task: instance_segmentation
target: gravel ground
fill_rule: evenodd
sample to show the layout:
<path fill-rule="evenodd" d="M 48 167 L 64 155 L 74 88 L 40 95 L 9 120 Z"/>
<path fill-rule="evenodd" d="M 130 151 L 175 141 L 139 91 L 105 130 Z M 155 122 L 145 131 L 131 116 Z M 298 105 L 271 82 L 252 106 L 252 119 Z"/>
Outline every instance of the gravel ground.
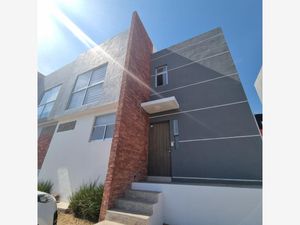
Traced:
<path fill-rule="evenodd" d="M 59 212 L 58 213 L 58 221 L 57 225 L 91 225 L 95 224 L 95 223 L 80 219 L 74 217 L 73 214 L 67 214 Z"/>

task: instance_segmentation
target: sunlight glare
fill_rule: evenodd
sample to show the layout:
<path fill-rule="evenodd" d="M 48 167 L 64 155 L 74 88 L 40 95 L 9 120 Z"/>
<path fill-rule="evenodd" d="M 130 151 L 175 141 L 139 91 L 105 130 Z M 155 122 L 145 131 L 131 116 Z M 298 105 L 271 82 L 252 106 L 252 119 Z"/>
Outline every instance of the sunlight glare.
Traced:
<path fill-rule="evenodd" d="M 55 35 L 55 27 L 54 20 L 53 16 L 51 12 L 53 8 L 51 1 L 44 0 L 40 0 L 38 1 L 37 10 L 37 26 L 38 40 L 49 39 L 53 39 Z"/>
<path fill-rule="evenodd" d="M 134 74 L 123 66 L 123 64 L 119 62 L 115 59 L 107 52 L 100 46 L 96 43 L 86 34 L 72 21 L 59 9 L 58 5 L 53 4 L 53 1 L 49 0 L 39 0 L 40 8 L 39 12 L 43 18 L 40 22 L 42 26 L 40 32 L 45 35 L 46 34 L 50 34 L 46 32 L 51 32 L 51 35 L 53 35 L 53 22 L 53 18 L 64 26 L 77 38 L 87 47 L 92 50 L 95 54 L 99 54 L 103 55 L 108 59 L 127 73 L 128 75 L 145 88 L 150 90 L 151 92 L 156 94 L 161 97 L 162 96 L 155 91 L 147 84 L 141 80 Z M 64 0 L 65 4 L 72 2 L 74 2 L 70 0 Z M 50 21 L 46 21 L 46 18 L 52 20 L 52 24 L 48 23 Z M 58 0 L 61 1 L 63 0 Z"/>

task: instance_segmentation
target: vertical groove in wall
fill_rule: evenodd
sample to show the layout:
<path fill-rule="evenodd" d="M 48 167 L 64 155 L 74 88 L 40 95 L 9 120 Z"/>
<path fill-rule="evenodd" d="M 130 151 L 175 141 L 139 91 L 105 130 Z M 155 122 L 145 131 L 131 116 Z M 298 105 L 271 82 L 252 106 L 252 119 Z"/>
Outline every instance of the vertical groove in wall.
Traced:
<path fill-rule="evenodd" d="M 125 68 L 122 80 L 118 107 L 116 115 L 116 122 L 114 135 L 111 148 L 107 174 L 104 189 L 100 213 L 100 220 L 105 219 L 106 210 L 113 206 L 114 200 L 121 196 L 132 182 L 144 179 L 147 174 L 148 135 L 149 120 L 148 116 L 141 108 L 141 103 L 149 100 L 150 94 L 150 60 L 152 52 L 152 43 L 137 13 L 134 12 L 132 18 L 125 62 Z"/>

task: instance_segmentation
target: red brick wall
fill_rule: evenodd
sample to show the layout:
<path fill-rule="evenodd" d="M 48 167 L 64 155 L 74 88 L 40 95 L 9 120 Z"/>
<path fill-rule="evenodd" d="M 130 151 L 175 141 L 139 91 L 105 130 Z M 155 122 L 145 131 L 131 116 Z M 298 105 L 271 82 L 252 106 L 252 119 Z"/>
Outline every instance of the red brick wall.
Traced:
<path fill-rule="evenodd" d="M 52 138 L 55 131 L 56 125 L 51 125 L 53 126 L 50 126 L 42 128 L 40 135 L 38 139 L 38 169 L 41 169 L 42 165 L 46 155 Z"/>
<path fill-rule="evenodd" d="M 152 43 L 145 30 L 136 12 L 134 12 L 132 17 L 125 63 L 125 69 L 123 74 L 118 109 L 116 115 L 116 123 L 114 135 L 112 143 L 107 175 L 104 187 L 104 191 L 100 214 L 100 220 L 105 219 L 106 210 L 112 207 L 115 199 L 121 196 L 133 181 L 144 179 L 147 174 L 148 135 L 149 121 L 147 114 L 142 109 L 140 105 L 149 99 L 150 93 L 150 59 L 152 51 Z"/>

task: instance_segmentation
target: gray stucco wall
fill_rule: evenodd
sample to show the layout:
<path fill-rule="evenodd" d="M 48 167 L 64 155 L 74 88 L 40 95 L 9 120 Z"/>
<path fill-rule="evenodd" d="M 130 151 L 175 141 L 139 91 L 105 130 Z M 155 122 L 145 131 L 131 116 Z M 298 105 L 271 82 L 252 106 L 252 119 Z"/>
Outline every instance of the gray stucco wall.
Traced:
<path fill-rule="evenodd" d="M 260 134 L 250 108 L 236 69 L 221 29 L 218 28 L 171 47 L 152 54 L 152 86 L 154 91 L 151 96 L 151 100 L 172 96 L 175 96 L 180 106 L 179 110 L 176 110 L 150 115 L 151 123 L 162 121 L 170 121 L 171 129 L 171 139 L 175 140 L 172 131 L 172 120 L 178 120 L 179 128 L 179 135 L 176 140 L 176 144 L 171 153 L 172 163 L 172 176 L 176 178 L 207 178 L 261 180 L 262 176 L 262 144 Z M 155 68 L 167 64 L 168 68 L 168 84 L 155 88 Z"/>
<path fill-rule="evenodd" d="M 52 110 L 48 118 L 39 120 L 40 123 L 45 122 L 52 121 L 62 116 L 70 115 L 114 102 L 118 102 L 122 76 L 123 72 L 122 66 L 124 65 L 128 39 L 128 31 L 125 31 L 94 48 L 80 55 L 77 59 L 49 75 L 44 77 L 43 90 L 47 90 L 60 84 L 62 85 Z M 77 76 L 81 74 L 104 64 L 108 62 L 106 73 L 103 89 L 103 93 L 98 102 L 85 105 L 78 108 L 66 109 L 75 83 Z"/>
<path fill-rule="evenodd" d="M 44 90 L 44 80 L 45 76 L 39 72 L 38 73 L 38 85 L 37 83 L 38 87 L 37 100 L 38 104 L 39 103 L 42 97 Z"/>

